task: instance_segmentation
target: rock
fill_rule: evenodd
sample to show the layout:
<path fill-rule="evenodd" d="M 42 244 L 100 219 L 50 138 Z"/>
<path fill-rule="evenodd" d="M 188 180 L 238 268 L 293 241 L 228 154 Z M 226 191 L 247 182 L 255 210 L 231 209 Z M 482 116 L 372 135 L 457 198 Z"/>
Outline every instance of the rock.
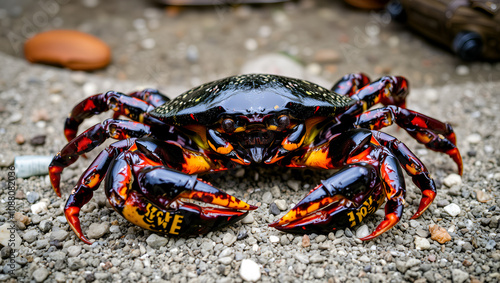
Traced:
<path fill-rule="evenodd" d="M 274 202 L 279 210 L 282 211 L 283 211 L 287 210 L 287 204 L 285 200 L 279 199 L 277 200 L 274 201 Z"/>
<path fill-rule="evenodd" d="M 50 231 L 50 228 L 51 230 L 53 224 L 52 223 L 50 220 L 42 220 L 39 224 L 38 226 L 41 231 L 45 233 L 49 231 Z"/>
<path fill-rule="evenodd" d="M 239 272 L 242 279 L 247 281 L 254 282 L 258 281 L 261 277 L 261 273 L 259 265 L 252 260 L 250 259 L 243 259 L 241 263 L 241 264 Z"/>
<path fill-rule="evenodd" d="M 468 66 L 464 65 L 458 65 L 456 68 L 456 73 L 461 76 L 465 76 L 469 74 L 470 72 L 470 70 Z"/>
<path fill-rule="evenodd" d="M 304 247 L 305 248 L 310 246 L 310 237 L 306 234 L 304 234 L 302 238 L 302 247 Z"/>
<path fill-rule="evenodd" d="M 27 226 L 28 225 L 31 223 L 31 219 L 27 216 L 26 216 L 19 212 L 15 212 L 14 215 L 14 220 L 22 223 Z"/>
<path fill-rule="evenodd" d="M 288 187 L 295 191 L 299 191 L 300 187 L 300 181 L 294 180 L 288 180 L 287 183 Z"/>
<path fill-rule="evenodd" d="M 280 238 L 276 236 L 273 235 L 269 237 L 270 242 L 273 243 L 278 243 L 280 242 Z"/>
<path fill-rule="evenodd" d="M 466 272 L 459 269 L 452 269 L 452 279 L 453 283 L 462 283 L 468 280 L 469 278 L 469 274 Z"/>
<path fill-rule="evenodd" d="M 12 253 L 12 248 L 8 246 L 5 246 L 1 248 L 0 252 L 0 256 L 2 259 L 6 259 L 10 257 Z"/>
<path fill-rule="evenodd" d="M 281 212 L 281 211 L 276 204 L 277 203 L 272 202 L 274 203 L 271 203 L 269 210 L 271 214 L 275 215 L 279 215 Z"/>
<path fill-rule="evenodd" d="M 466 139 L 469 144 L 473 144 L 474 145 L 479 143 L 480 141 L 481 143 L 482 138 L 479 134 L 473 133 L 475 134 L 472 134 L 466 137 Z"/>
<path fill-rule="evenodd" d="M 363 238 L 369 235 L 370 233 L 370 232 L 367 225 L 361 225 L 356 231 L 356 237 L 359 238 Z"/>
<path fill-rule="evenodd" d="M 30 203 L 32 204 L 38 201 L 40 198 L 39 194 L 36 192 L 28 192 L 26 195 L 26 200 Z"/>
<path fill-rule="evenodd" d="M 241 221 L 242 224 L 250 224 L 254 222 L 255 221 L 252 213 L 249 213 L 248 215 L 244 217 Z"/>
<path fill-rule="evenodd" d="M 48 210 L 47 206 L 48 206 L 47 202 L 43 201 L 41 201 L 37 203 L 32 205 L 31 208 L 32 213 L 34 214 L 38 214 L 43 212 L 47 212 Z"/>
<path fill-rule="evenodd" d="M 331 49 L 321 49 L 323 50 L 318 50 L 314 55 L 314 61 L 320 63 L 337 63 L 341 58 L 341 54 L 335 50 Z"/>
<path fill-rule="evenodd" d="M 294 258 L 298 260 L 300 262 L 304 264 L 309 264 L 310 261 L 308 256 L 300 253 L 295 253 L 294 256 Z"/>
<path fill-rule="evenodd" d="M 49 271 L 46 269 L 42 267 L 37 269 L 33 272 L 33 279 L 37 282 L 41 282 L 45 281 L 45 280 L 48 276 L 49 275 Z"/>
<path fill-rule="evenodd" d="M 267 191 L 269 192 L 265 192 L 262 197 L 262 202 L 265 203 L 269 204 L 272 203 L 273 199 L 273 197 L 271 193 L 271 192 Z"/>
<path fill-rule="evenodd" d="M 151 234 L 146 240 L 147 244 L 152 248 L 155 249 L 159 249 L 159 248 L 164 246 L 168 244 L 169 239 L 158 235 L 156 234 Z"/>
<path fill-rule="evenodd" d="M 236 240 L 237 239 L 235 235 L 231 233 L 226 233 L 223 238 L 223 240 L 222 240 L 224 245 L 227 246 L 231 246 Z"/>
<path fill-rule="evenodd" d="M 105 222 L 101 223 L 92 223 L 89 227 L 87 234 L 90 239 L 98 239 L 105 235 L 105 234 L 109 232 L 109 229 L 110 225 L 108 222 Z"/>
<path fill-rule="evenodd" d="M 280 198 L 281 196 L 280 188 L 277 186 L 273 186 L 270 191 L 271 191 L 272 194 L 274 198 Z"/>
<path fill-rule="evenodd" d="M 19 145 L 21 145 L 25 143 L 26 141 L 26 140 L 22 134 L 17 134 L 15 137 L 15 142 Z"/>
<path fill-rule="evenodd" d="M 452 173 L 453 174 L 448 175 L 447 177 L 443 179 L 443 184 L 448 187 L 451 187 L 457 185 L 461 185 L 462 183 L 462 179 L 460 175 Z"/>
<path fill-rule="evenodd" d="M 54 65 L 58 65 L 75 70 L 93 70 L 102 68 L 108 65 L 111 60 L 111 52 L 109 47 L 102 41 L 95 36 L 74 30 L 52 30 L 46 32 L 40 33 L 34 36 L 25 42 L 24 49 L 24 53 L 27 60 L 34 63 L 41 63 Z"/>
<path fill-rule="evenodd" d="M 51 241 L 55 240 L 60 241 L 64 241 L 67 237 L 69 234 L 68 232 L 64 230 L 59 229 L 57 230 L 52 231 L 50 235 L 50 239 Z"/>
<path fill-rule="evenodd" d="M 218 263 L 219 262 L 222 264 L 227 265 L 231 264 L 231 263 L 233 260 L 233 258 L 229 256 L 225 257 L 222 257 L 218 259 Z"/>
<path fill-rule="evenodd" d="M 482 190 L 476 190 L 475 193 L 476 193 L 476 197 L 479 202 L 485 203 L 493 199 L 492 198 L 487 192 L 486 192 Z"/>
<path fill-rule="evenodd" d="M 325 269 L 320 267 L 321 268 L 316 268 L 313 270 L 313 274 L 316 279 L 322 279 L 325 275 Z"/>
<path fill-rule="evenodd" d="M 414 241 L 416 249 L 422 250 L 426 250 L 430 249 L 430 242 L 425 238 L 423 238 L 416 236 Z"/>
<path fill-rule="evenodd" d="M 461 210 L 459 206 L 453 203 L 451 203 L 443 208 L 450 216 L 454 217 L 460 214 Z"/>
<path fill-rule="evenodd" d="M 40 146 L 45 144 L 46 139 L 46 135 L 39 135 L 32 137 L 30 140 L 30 144 L 34 146 Z"/>
<path fill-rule="evenodd" d="M 435 224 L 431 224 L 430 226 L 429 224 L 429 230 L 431 234 L 431 239 L 443 244 L 451 240 L 451 237 L 447 231 L 443 228 Z"/>
<path fill-rule="evenodd" d="M 8 246 L 15 249 L 19 249 L 20 246 L 22 242 L 22 240 L 18 233 L 16 228 L 14 224 L 10 222 L 8 222 L 1 226 L 0 227 L 0 244 L 5 247 Z M 10 243 L 14 243 L 14 247 L 8 244 Z"/>
<path fill-rule="evenodd" d="M 68 250 L 68 257 L 74 257 L 78 256 L 81 252 L 81 246 L 74 246 L 76 245 L 68 247 L 67 252 Z"/>
<path fill-rule="evenodd" d="M 35 230 L 29 230 L 24 233 L 23 238 L 26 242 L 30 243 L 34 242 L 37 238 L 38 236 L 38 232 Z"/>

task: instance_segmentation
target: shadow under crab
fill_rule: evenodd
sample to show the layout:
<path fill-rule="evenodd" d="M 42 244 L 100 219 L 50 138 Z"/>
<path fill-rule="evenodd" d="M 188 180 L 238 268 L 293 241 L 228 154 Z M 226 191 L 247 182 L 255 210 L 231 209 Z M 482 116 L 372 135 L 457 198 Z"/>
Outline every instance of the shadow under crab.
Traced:
<path fill-rule="evenodd" d="M 93 193 L 104 179 L 107 198 L 115 210 L 132 223 L 155 232 L 172 235 L 202 234 L 234 223 L 256 207 L 234 197 L 197 178 L 196 174 L 224 171 L 239 166 L 273 164 L 291 168 L 338 169 L 332 176 L 323 181 L 283 217 L 269 225 L 283 231 L 299 233 L 321 233 L 357 225 L 367 216 L 373 213 L 386 201 L 384 219 L 373 232 L 361 240 L 372 239 L 393 227 L 402 217 L 405 195 L 404 170 L 422 192 L 421 203 L 412 218 L 420 217 L 436 197 L 436 186 L 424 165 L 406 146 L 395 138 L 378 130 L 395 123 L 429 149 L 448 154 L 457 164 L 460 175 L 462 171 L 462 160 L 456 145 L 455 135 L 450 125 L 405 108 L 408 84 L 404 77 L 384 77 L 372 83 L 365 74 L 347 74 L 329 90 L 308 81 L 273 75 L 250 74 L 230 77 L 205 84 L 184 93 L 172 100 L 152 89 L 126 94 L 112 91 L 87 98 L 74 107 L 65 123 L 65 135 L 69 142 L 54 158 L 49 167 L 51 181 L 55 191 L 60 196 L 60 178 L 62 170 L 76 161 L 80 155 L 92 150 L 109 138 L 119 139 L 100 153 L 80 178 L 68 199 L 65 208 L 65 214 L 69 224 L 82 241 L 90 243 L 81 230 L 79 215 L 81 207 L 91 199 Z M 109 110 L 114 111 L 114 117 L 94 126 L 77 136 L 78 127 L 84 119 Z M 367 110 L 378 102 L 386 106 L 382 108 Z M 118 120 L 121 115 L 133 120 Z"/>

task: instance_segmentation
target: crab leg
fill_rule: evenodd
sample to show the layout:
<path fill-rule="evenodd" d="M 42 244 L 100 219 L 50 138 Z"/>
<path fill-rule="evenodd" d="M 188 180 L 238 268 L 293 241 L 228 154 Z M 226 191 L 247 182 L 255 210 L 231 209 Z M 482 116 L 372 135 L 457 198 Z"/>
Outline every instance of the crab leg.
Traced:
<path fill-rule="evenodd" d="M 76 162 L 79 156 L 92 150 L 103 143 L 108 138 L 112 138 L 122 140 L 134 137 L 143 137 L 151 134 L 150 126 L 131 121 L 107 119 L 103 122 L 95 125 L 84 132 L 69 142 L 59 153 L 55 155 L 49 167 L 49 174 L 53 188 L 56 193 L 59 197 L 61 196 L 60 189 L 60 179 L 63 169 Z"/>
<path fill-rule="evenodd" d="M 335 84 L 331 89 L 334 92 L 343 95 L 351 96 L 357 92 L 361 88 L 369 84 L 370 80 L 368 76 L 362 73 L 355 73 L 346 75 Z"/>
<path fill-rule="evenodd" d="M 76 137 L 79 125 L 86 119 L 109 110 L 112 110 L 116 113 L 113 115 L 117 117 L 121 115 L 126 116 L 132 120 L 151 125 L 160 124 L 156 119 L 146 114 L 155 108 L 153 105 L 140 99 L 117 92 L 110 91 L 105 93 L 95 95 L 87 98 L 75 106 L 66 120 L 65 125 L 64 132 L 67 139 L 69 141 Z M 141 96 L 147 96 L 145 94 Z"/>
<path fill-rule="evenodd" d="M 462 175 L 463 171 L 463 165 L 461 156 L 456 144 L 456 137 L 451 125 L 442 122 L 414 111 L 394 106 L 385 107 L 368 111 L 358 116 L 356 124 L 361 127 L 376 130 L 392 125 L 394 122 L 399 126 L 407 131 L 414 139 L 423 144 L 428 148 L 434 151 L 445 153 L 453 159 L 457 165 L 459 174 Z"/>
<path fill-rule="evenodd" d="M 127 95 L 129 96 L 137 98 L 143 101 L 156 107 L 160 106 L 169 101 L 170 101 L 170 99 L 155 89 L 148 88 L 141 91 L 130 93 Z M 113 118 L 116 119 L 120 116 L 120 112 L 116 112 L 113 114 Z"/>

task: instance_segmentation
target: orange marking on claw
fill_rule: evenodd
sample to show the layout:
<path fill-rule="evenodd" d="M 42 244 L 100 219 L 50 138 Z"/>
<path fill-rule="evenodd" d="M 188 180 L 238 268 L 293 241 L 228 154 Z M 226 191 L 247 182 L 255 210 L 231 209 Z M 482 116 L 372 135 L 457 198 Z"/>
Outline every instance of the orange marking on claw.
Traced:
<path fill-rule="evenodd" d="M 188 174 L 193 174 L 210 170 L 211 166 L 204 155 L 198 154 L 192 152 L 184 151 L 184 157 L 185 161 L 182 165 L 183 170 L 181 171 Z"/>

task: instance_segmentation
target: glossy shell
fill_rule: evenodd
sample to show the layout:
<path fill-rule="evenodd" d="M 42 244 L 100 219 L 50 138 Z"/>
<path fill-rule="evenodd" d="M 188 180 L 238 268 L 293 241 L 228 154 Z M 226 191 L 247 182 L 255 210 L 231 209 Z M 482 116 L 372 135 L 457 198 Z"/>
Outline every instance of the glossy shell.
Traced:
<path fill-rule="evenodd" d="M 219 120 L 223 116 L 260 114 L 287 113 L 299 120 L 305 120 L 314 116 L 334 116 L 345 111 L 349 106 L 353 104 L 354 100 L 346 96 L 342 96 L 311 82 L 276 75 L 250 74 L 230 77 L 205 84 L 188 91 L 152 111 L 150 114 L 169 124 L 181 125 L 194 124 L 211 125 Z"/>

